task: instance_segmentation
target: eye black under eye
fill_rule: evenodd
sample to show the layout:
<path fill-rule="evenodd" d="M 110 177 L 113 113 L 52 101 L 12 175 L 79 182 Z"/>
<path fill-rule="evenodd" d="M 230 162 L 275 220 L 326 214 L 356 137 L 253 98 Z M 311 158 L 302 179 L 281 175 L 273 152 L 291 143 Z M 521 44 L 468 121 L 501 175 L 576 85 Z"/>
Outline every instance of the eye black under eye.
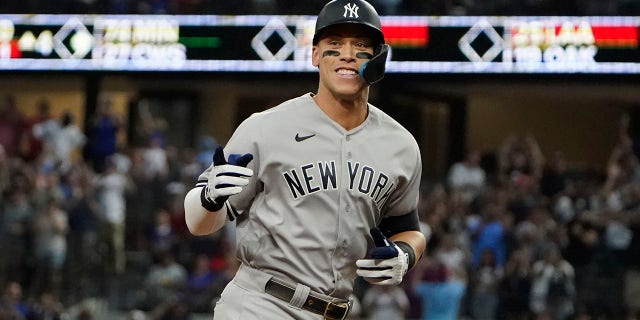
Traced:
<path fill-rule="evenodd" d="M 360 52 L 356 53 L 356 58 L 365 59 L 369 59 L 373 58 L 373 55 L 367 52 Z"/>
<path fill-rule="evenodd" d="M 328 56 L 339 56 L 340 54 L 340 52 L 335 50 L 325 50 L 323 53 L 323 57 Z"/>

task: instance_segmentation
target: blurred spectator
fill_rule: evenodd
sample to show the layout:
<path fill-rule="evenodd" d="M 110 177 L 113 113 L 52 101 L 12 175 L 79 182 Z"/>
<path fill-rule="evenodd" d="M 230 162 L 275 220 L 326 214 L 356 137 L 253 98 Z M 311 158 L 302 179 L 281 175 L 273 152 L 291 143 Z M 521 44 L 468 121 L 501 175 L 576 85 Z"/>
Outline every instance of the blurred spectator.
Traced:
<path fill-rule="evenodd" d="M 525 249 L 519 248 L 512 253 L 504 268 L 504 276 L 500 285 L 500 309 L 497 317 L 501 319 L 520 320 L 525 320 L 530 319 L 532 315 L 529 311 L 529 296 L 531 288 L 531 265 L 532 261 L 529 252 Z"/>
<path fill-rule="evenodd" d="M 192 243 L 190 234 L 186 225 L 184 209 L 184 195 L 187 189 L 184 184 L 176 181 L 166 184 L 166 189 L 164 190 L 165 198 L 161 208 L 163 208 L 169 213 L 169 222 L 171 226 L 174 238 L 174 242 L 173 249 L 176 253 L 176 258 L 180 263 L 187 264 L 194 260 L 197 253 L 193 250 Z"/>
<path fill-rule="evenodd" d="M 595 300 L 591 305 L 597 314 L 611 318 L 622 318 L 625 311 L 623 290 L 629 287 L 624 284 L 625 276 L 630 275 L 625 273 L 625 256 L 632 244 L 634 235 L 632 221 L 637 218 L 640 201 L 640 163 L 633 151 L 632 142 L 628 134 L 625 121 L 621 121 L 619 139 L 611 153 L 607 168 L 607 176 L 599 192 L 592 197 L 591 210 L 585 212 L 585 216 L 599 228 L 601 244 L 597 252 L 597 275 L 594 289 L 596 295 Z"/>
<path fill-rule="evenodd" d="M 29 201 L 29 196 L 22 187 L 13 186 L 8 192 L 9 193 L 5 201 L 0 204 L 0 228 L 1 226 L 0 241 L 0 277 L 2 277 L 0 283 L 4 283 L 9 280 L 16 281 L 25 281 L 27 276 L 26 269 L 26 264 L 29 257 L 29 247 L 31 231 L 31 221 L 33 214 L 33 208 Z"/>
<path fill-rule="evenodd" d="M 24 122 L 23 133 L 21 139 L 21 157 L 26 161 L 31 162 L 37 159 L 41 154 L 43 147 L 42 139 L 34 136 L 33 128 L 37 125 L 47 121 L 52 118 L 50 111 L 50 104 L 48 99 L 43 98 L 37 101 L 34 114 L 26 117 Z"/>
<path fill-rule="evenodd" d="M 114 154 L 117 150 L 117 135 L 121 125 L 119 118 L 114 113 L 111 99 L 105 98 L 98 105 L 95 112 L 91 117 L 87 125 L 87 145 L 86 152 L 88 161 L 93 165 L 94 170 L 100 173 L 105 169 L 107 158 Z"/>
<path fill-rule="evenodd" d="M 537 260 L 545 253 L 548 248 L 549 242 L 554 232 L 557 228 L 557 224 L 552 218 L 546 207 L 547 206 L 539 205 L 538 206 L 529 210 L 528 213 L 527 218 L 519 223 L 514 228 L 514 236 L 517 243 L 529 250 L 530 258 Z"/>
<path fill-rule="evenodd" d="M 204 136 L 200 139 L 198 152 L 196 156 L 196 161 L 200 164 L 200 168 L 203 170 L 207 168 L 211 164 L 213 157 L 214 151 L 217 144 L 216 140 L 210 136 Z"/>
<path fill-rule="evenodd" d="M 60 295 L 62 276 L 62 268 L 65 263 L 67 255 L 67 246 L 68 218 L 67 213 L 60 207 L 60 203 L 54 199 L 50 199 L 48 205 L 43 211 L 39 212 L 35 218 L 34 225 L 36 269 L 32 292 L 38 296 L 48 290 Z"/>
<path fill-rule="evenodd" d="M 618 143 L 614 146 L 607 164 L 606 179 L 601 190 L 601 200 L 597 205 L 599 208 L 616 211 L 623 210 L 633 206 L 638 205 L 639 201 L 638 197 L 634 197 L 634 192 L 633 183 L 640 183 L 640 162 L 633 150 L 633 144 L 631 138 L 625 134 L 621 134 Z"/>
<path fill-rule="evenodd" d="M 135 125 L 130 134 L 132 142 L 139 146 L 150 146 L 151 144 L 155 144 L 161 148 L 165 148 L 168 146 L 166 132 L 169 126 L 167 119 L 165 119 L 161 111 L 151 107 L 150 103 L 146 99 L 138 100 L 130 107 L 136 109 L 136 116 L 133 122 Z"/>
<path fill-rule="evenodd" d="M 215 254 L 210 261 L 212 270 L 217 273 L 216 282 L 219 288 L 219 293 L 221 293 L 225 285 L 232 279 L 240 265 L 240 263 L 235 254 L 234 243 L 233 243 L 222 238 L 219 242 L 214 254 Z"/>
<path fill-rule="evenodd" d="M 166 145 L 163 149 L 166 156 L 167 169 L 166 171 L 167 173 L 162 177 L 169 185 L 165 188 L 168 192 L 173 189 L 182 188 L 181 178 L 183 166 L 186 166 L 185 160 L 184 156 L 187 156 L 187 150 L 170 145 Z M 187 184 L 192 184 L 192 182 Z"/>
<path fill-rule="evenodd" d="M 219 292 L 216 291 L 215 284 L 215 279 L 217 275 L 211 270 L 209 258 L 206 254 L 199 254 L 196 258 L 188 277 L 186 289 L 186 301 L 188 301 L 189 309 L 195 312 L 199 312 L 206 313 L 210 311 Z"/>
<path fill-rule="evenodd" d="M 132 166 L 132 162 L 129 153 L 130 150 L 123 150 L 120 148 L 118 148 L 115 153 L 108 157 L 110 158 L 107 160 L 111 162 L 115 165 L 116 171 L 120 172 L 121 174 L 128 175 L 130 170 Z"/>
<path fill-rule="evenodd" d="M 565 190 L 567 186 L 567 164 L 564 153 L 560 151 L 553 152 L 553 154 L 549 162 L 544 167 L 540 181 L 540 190 L 541 194 L 551 199 L 552 199 Z"/>
<path fill-rule="evenodd" d="M 449 269 L 447 265 L 431 257 L 426 257 L 420 264 L 416 270 L 417 276 L 413 282 L 414 291 L 421 297 L 421 301 L 423 311 L 420 319 L 425 320 L 456 320 L 462 315 L 461 306 L 466 289 L 466 275 L 464 270 Z"/>
<path fill-rule="evenodd" d="M 501 144 L 498 156 L 499 174 L 499 180 L 509 185 L 530 186 L 537 185 L 541 176 L 544 163 L 544 157 L 540 148 L 535 138 L 529 134 L 524 135 L 510 135 Z"/>
<path fill-rule="evenodd" d="M 479 216 L 475 214 L 480 211 L 483 200 L 480 199 L 472 204 L 471 202 L 467 201 L 461 190 L 450 190 L 448 197 L 448 214 L 445 221 L 446 225 L 446 233 L 450 234 L 453 238 L 453 243 L 468 254 L 471 246 L 471 240 L 469 232 L 469 224 Z"/>
<path fill-rule="evenodd" d="M 143 151 L 143 156 L 145 164 L 146 172 L 145 172 L 148 178 L 153 180 L 156 179 L 163 179 L 168 175 L 169 171 L 169 164 L 166 150 L 163 146 L 163 142 L 161 138 L 155 137 L 150 139 L 149 144 Z"/>
<path fill-rule="evenodd" d="M 183 186 L 189 184 L 189 181 L 197 180 L 198 175 L 204 170 L 201 165 L 198 161 L 196 152 L 190 148 L 184 148 L 181 153 L 180 165 L 179 170 L 179 175 L 177 179 Z M 211 162 L 213 158 L 208 160 Z"/>
<path fill-rule="evenodd" d="M 367 315 L 367 319 L 374 320 L 379 320 L 396 319 L 400 320 L 405 319 L 405 315 L 409 308 L 409 298 L 401 286 L 393 286 L 375 285 L 369 287 L 362 299 L 362 305 L 363 309 Z"/>
<path fill-rule="evenodd" d="M 144 282 L 144 288 L 140 289 L 140 302 L 142 310 L 151 310 L 164 304 L 176 301 L 184 292 L 188 277 L 188 272 L 185 267 L 176 262 L 172 253 L 165 251 L 157 255 L 157 262 L 151 267 L 147 276 Z"/>
<path fill-rule="evenodd" d="M 61 202 L 64 202 L 66 194 L 61 182 L 61 174 L 56 167 L 53 166 L 49 163 L 45 163 L 41 164 L 38 164 L 37 170 L 33 179 L 33 188 L 30 194 L 30 201 L 37 210 L 43 210 L 48 206 L 50 201 L 53 200 Z"/>
<path fill-rule="evenodd" d="M 421 223 L 421 230 L 429 240 L 427 243 L 427 250 L 430 251 L 434 249 L 439 244 L 441 236 L 446 232 L 446 221 L 449 214 L 449 205 L 447 193 L 443 184 L 435 184 L 431 189 L 420 195 L 419 212 Z"/>
<path fill-rule="evenodd" d="M 116 163 L 107 158 L 105 171 L 96 177 L 94 184 L 96 188 L 96 194 L 101 211 L 101 214 L 105 223 L 103 233 L 107 243 L 109 244 L 110 256 L 109 269 L 117 274 L 121 274 L 124 270 L 125 266 L 125 229 L 126 207 L 126 193 L 132 189 L 133 185 L 128 175 L 123 174 L 117 170 Z"/>
<path fill-rule="evenodd" d="M 29 316 L 29 310 L 28 306 L 24 300 L 22 288 L 21 284 L 14 281 L 9 281 L 6 285 L 2 296 L 0 300 L 0 316 L 2 319 L 15 320 L 27 320 Z"/>
<path fill-rule="evenodd" d="M 144 157 L 144 150 L 140 148 L 131 148 L 131 166 L 128 175 L 131 179 L 135 187 L 131 192 L 127 194 L 127 227 L 130 236 L 132 248 L 146 250 L 148 247 L 148 235 L 149 229 L 154 223 L 155 212 L 161 204 L 156 201 L 163 198 L 164 194 L 157 194 L 163 185 L 157 186 L 155 181 L 147 175 L 146 163 Z"/>
<path fill-rule="evenodd" d="M 203 255 L 203 254 L 209 257 L 209 270 L 215 274 L 209 286 L 210 293 L 217 299 L 220 295 L 226 286 L 233 278 L 239 267 L 240 263 L 235 254 L 234 244 L 221 239 L 214 243 L 207 243 L 207 248 L 212 252 L 208 253 L 204 253 L 192 246 L 191 250 L 195 252 L 197 257 Z M 199 258 L 194 258 L 194 261 Z"/>
<path fill-rule="evenodd" d="M 18 154 L 23 125 L 23 116 L 17 108 L 16 104 L 15 97 L 8 95 L 3 98 L 2 102 L 0 102 L 0 143 L 4 148 L 5 152 L 8 156 L 12 157 Z"/>
<path fill-rule="evenodd" d="M 74 276 L 74 284 L 69 296 L 76 297 L 84 297 L 98 291 L 97 281 L 100 277 L 97 273 L 103 263 L 99 240 L 100 214 L 101 210 L 95 196 L 93 181 L 93 172 L 86 163 L 71 171 L 68 179 L 72 190 L 72 195 L 69 199 L 66 207 L 69 214 L 69 234 L 68 238 L 69 248 L 69 255 L 67 272 Z"/>
<path fill-rule="evenodd" d="M 595 223 L 582 214 L 581 214 L 568 223 L 568 244 L 563 253 L 566 259 L 574 268 L 576 291 L 576 310 L 579 312 L 592 312 L 597 303 L 596 284 L 598 272 L 597 256 L 601 243 L 599 228 Z"/>
<path fill-rule="evenodd" d="M 486 263 L 486 250 L 491 251 L 494 262 L 497 266 L 502 267 L 506 261 L 507 251 L 506 234 L 508 226 L 507 224 L 508 218 L 505 212 L 504 206 L 494 200 L 488 201 L 483 210 L 484 219 L 472 232 L 472 237 L 474 240 L 472 246 L 472 266 L 477 267 L 481 265 L 483 261 Z"/>
<path fill-rule="evenodd" d="M 187 320 L 192 319 L 192 314 L 188 308 L 188 306 L 183 299 L 176 299 L 168 302 L 168 303 L 160 305 L 155 308 L 151 314 L 151 319 L 166 320 Z"/>
<path fill-rule="evenodd" d="M 448 187 L 453 190 L 460 190 L 465 198 L 466 201 L 470 202 L 480 196 L 484 190 L 486 183 L 486 175 L 484 169 L 480 165 L 481 153 L 477 150 L 468 150 L 463 161 L 454 163 L 451 167 L 448 174 Z"/>
<path fill-rule="evenodd" d="M 61 172 L 65 173 L 70 169 L 73 162 L 72 155 L 86 144 L 86 138 L 79 128 L 74 122 L 74 116 L 69 112 L 65 112 L 60 119 L 54 119 L 39 123 L 33 126 L 33 136 L 43 140 L 45 156 L 50 159 L 46 162 L 50 162 L 55 166 L 59 167 Z"/>
<path fill-rule="evenodd" d="M 150 248 L 152 253 L 158 253 L 166 251 L 174 252 L 178 243 L 179 238 L 171 222 L 171 216 L 168 210 L 164 208 L 159 208 L 156 213 L 155 222 L 151 227 L 149 234 L 149 240 Z"/>
<path fill-rule="evenodd" d="M 530 308 L 540 319 L 549 319 L 558 320 L 567 319 L 574 314 L 574 300 L 575 296 L 574 269 L 562 256 L 559 250 L 555 249 L 550 249 L 545 258 L 534 263 L 532 269 L 532 286 L 530 298 Z"/>
<path fill-rule="evenodd" d="M 474 319 L 483 320 L 497 319 L 499 302 L 499 286 L 504 275 L 502 266 L 497 263 L 494 250 L 486 249 L 482 251 L 479 264 L 472 268 L 470 280 L 470 311 Z"/>
<path fill-rule="evenodd" d="M 63 304 L 59 300 L 56 295 L 49 292 L 45 292 L 40 295 L 39 301 L 31 308 L 30 316 L 29 319 L 46 320 L 60 320 L 64 319 L 65 315 L 65 308 Z"/>
<path fill-rule="evenodd" d="M 465 273 L 470 261 L 470 255 L 468 251 L 460 247 L 460 246 L 457 242 L 455 235 L 449 233 L 444 236 L 440 244 L 436 249 L 434 253 L 434 259 L 446 266 L 447 270 L 451 273 L 458 275 Z"/>
<path fill-rule="evenodd" d="M 149 145 L 141 149 L 142 163 L 142 173 L 148 183 L 144 185 L 144 188 L 148 189 L 150 193 L 151 206 L 149 209 L 153 212 L 161 206 L 165 205 L 166 198 L 166 185 L 170 182 L 169 169 L 169 158 L 166 150 L 163 146 L 163 139 L 160 137 L 154 137 L 149 140 Z"/>
<path fill-rule="evenodd" d="M 624 273 L 624 300 L 626 308 L 626 312 L 628 319 L 640 319 L 640 299 L 637 297 L 640 296 L 640 255 L 637 253 L 640 252 L 640 215 L 636 212 L 633 217 L 630 217 L 630 227 L 633 233 L 633 238 L 626 252 L 627 262 L 627 267 Z"/>

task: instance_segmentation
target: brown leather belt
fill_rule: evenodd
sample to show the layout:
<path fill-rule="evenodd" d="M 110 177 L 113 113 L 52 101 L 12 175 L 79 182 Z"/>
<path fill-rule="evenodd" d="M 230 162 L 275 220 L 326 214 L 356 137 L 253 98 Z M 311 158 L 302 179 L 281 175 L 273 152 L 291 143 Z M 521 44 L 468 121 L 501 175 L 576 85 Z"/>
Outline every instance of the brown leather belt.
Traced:
<path fill-rule="evenodd" d="M 312 292 L 310 292 L 302 306 L 302 308 L 317 314 L 323 315 L 325 320 L 345 320 L 348 314 L 351 306 L 351 301 L 341 299 L 327 300 L 326 298 L 316 295 Z M 287 302 L 291 301 L 294 295 L 295 291 L 291 286 L 276 279 L 272 278 L 265 284 L 265 292 L 275 297 Z"/>

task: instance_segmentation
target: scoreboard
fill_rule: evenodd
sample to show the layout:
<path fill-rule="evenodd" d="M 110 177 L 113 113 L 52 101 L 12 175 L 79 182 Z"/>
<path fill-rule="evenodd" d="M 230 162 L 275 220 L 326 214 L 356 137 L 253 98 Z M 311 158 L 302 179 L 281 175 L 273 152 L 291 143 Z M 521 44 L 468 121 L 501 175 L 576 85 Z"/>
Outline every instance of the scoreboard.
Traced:
<path fill-rule="evenodd" d="M 192 15 L 17 15 L 0 15 L 0 71 L 114 71 L 127 72 L 148 71 L 197 72 L 316 72 L 309 59 L 316 16 L 251 15 L 247 16 Z M 537 73 L 640 74 L 640 52 L 638 45 L 639 17 L 507 16 L 382 16 L 382 27 L 385 38 L 392 48 L 386 72 L 395 73 Z"/>

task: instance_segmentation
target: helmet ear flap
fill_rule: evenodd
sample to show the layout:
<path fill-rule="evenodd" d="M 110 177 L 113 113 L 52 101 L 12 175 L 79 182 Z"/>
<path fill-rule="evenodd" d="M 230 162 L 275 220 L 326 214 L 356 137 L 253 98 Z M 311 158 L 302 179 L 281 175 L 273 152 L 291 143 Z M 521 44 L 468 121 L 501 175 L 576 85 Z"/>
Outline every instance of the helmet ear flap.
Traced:
<path fill-rule="evenodd" d="M 386 68 L 386 62 L 390 48 L 390 46 L 386 44 L 380 44 L 374 51 L 374 56 L 369 60 L 364 63 L 360 68 L 359 72 L 362 78 L 370 85 L 378 82 L 383 79 Z"/>

